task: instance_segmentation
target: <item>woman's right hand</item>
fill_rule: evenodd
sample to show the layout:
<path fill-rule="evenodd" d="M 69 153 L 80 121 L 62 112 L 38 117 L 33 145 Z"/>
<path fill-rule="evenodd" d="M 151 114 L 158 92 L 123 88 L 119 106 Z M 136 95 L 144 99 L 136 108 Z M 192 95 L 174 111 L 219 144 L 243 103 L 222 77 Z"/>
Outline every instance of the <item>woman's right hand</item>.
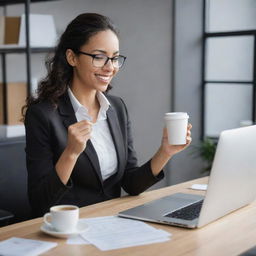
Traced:
<path fill-rule="evenodd" d="M 90 139 L 92 130 L 92 124 L 90 121 L 84 120 L 82 121 L 81 121 L 69 126 L 68 129 L 68 140 L 66 150 L 71 154 L 75 156 L 78 156 L 85 150 L 87 142 Z"/>

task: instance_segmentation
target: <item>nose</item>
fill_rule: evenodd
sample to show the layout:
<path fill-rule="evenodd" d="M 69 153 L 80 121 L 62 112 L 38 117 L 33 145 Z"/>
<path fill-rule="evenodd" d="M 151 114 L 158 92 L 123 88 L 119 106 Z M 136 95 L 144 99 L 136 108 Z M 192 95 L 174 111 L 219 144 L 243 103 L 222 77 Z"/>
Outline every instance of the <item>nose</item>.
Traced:
<path fill-rule="evenodd" d="M 103 67 L 103 69 L 109 71 L 113 71 L 115 69 L 111 60 L 110 58 L 105 64 Z"/>

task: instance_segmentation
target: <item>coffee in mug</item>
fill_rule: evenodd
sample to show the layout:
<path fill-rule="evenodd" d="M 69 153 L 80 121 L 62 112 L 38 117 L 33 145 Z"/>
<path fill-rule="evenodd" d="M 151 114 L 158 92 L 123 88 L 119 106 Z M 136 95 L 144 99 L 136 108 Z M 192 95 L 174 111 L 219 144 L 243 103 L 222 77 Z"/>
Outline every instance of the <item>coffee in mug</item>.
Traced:
<path fill-rule="evenodd" d="M 168 140 L 169 144 L 174 145 L 182 145 L 186 144 L 187 131 L 188 121 L 189 115 L 185 112 L 169 112 L 171 113 L 166 113 L 164 118 L 165 120 L 168 136 Z"/>
<path fill-rule="evenodd" d="M 57 231 L 62 232 L 71 232 L 75 230 L 79 219 L 79 209 L 77 206 L 73 205 L 58 205 L 50 208 L 50 212 L 45 214 L 43 218 L 44 223 Z M 49 222 L 47 217 L 51 217 L 51 221 Z"/>

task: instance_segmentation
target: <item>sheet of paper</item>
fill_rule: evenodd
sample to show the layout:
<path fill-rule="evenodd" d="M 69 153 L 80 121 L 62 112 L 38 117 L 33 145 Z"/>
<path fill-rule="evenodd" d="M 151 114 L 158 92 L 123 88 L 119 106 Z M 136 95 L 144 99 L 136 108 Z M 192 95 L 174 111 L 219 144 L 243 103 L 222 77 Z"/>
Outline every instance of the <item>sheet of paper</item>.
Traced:
<path fill-rule="evenodd" d="M 9 256 L 19 256 L 23 255 L 30 256 L 35 256 L 45 252 L 57 246 L 57 243 L 53 242 L 48 242 L 36 240 L 27 239 L 21 238 L 13 237 L 11 238 L 0 242 L 0 255 Z"/>
<path fill-rule="evenodd" d="M 194 184 L 189 188 L 196 190 L 207 190 L 208 185 L 206 184 Z"/>
<path fill-rule="evenodd" d="M 141 221 L 139 221 L 117 217 L 118 216 L 105 216 L 107 217 L 102 217 L 85 219 L 86 223 L 91 227 L 87 232 L 81 234 L 82 237 L 88 241 L 93 244 L 101 250 L 110 250 L 133 246 L 149 244 L 159 242 L 164 242 L 170 240 L 171 234 L 167 232 L 153 227 Z"/>

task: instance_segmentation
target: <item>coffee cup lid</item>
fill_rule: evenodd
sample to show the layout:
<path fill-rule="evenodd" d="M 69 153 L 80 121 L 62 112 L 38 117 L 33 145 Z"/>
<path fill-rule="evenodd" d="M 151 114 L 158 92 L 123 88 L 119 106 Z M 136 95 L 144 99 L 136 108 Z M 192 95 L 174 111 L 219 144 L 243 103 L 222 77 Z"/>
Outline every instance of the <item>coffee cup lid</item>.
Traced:
<path fill-rule="evenodd" d="M 185 112 L 168 112 L 170 113 L 165 113 L 165 119 L 173 119 L 171 120 L 176 119 L 182 119 L 189 118 L 189 115 Z"/>

